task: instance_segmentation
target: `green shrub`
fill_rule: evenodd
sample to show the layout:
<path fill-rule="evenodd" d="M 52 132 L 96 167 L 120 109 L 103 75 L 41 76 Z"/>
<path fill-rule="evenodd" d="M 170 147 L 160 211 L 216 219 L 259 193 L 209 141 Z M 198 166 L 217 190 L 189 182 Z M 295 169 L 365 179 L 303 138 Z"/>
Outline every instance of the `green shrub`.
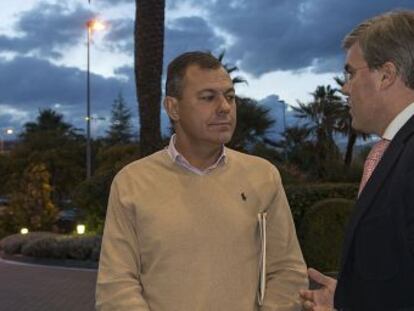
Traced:
<path fill-rule="evenodd" d="M 302 226 L 302 232 L 303 234 L 301 244 L 305 259 L 308 265 L 322 271 L 338 271 L 340 261 L 340 257 L 342 250 L 342 244 L 344 236 L 344 232 L 354 205 L 354 201 L 345 199 L 336 198 L 323 200 L 314 205 L 306 211 Z"/>
<path fill-rule="evenodd" d="M 45 239 L 50 238 L 57 236 L 58 235 L 53 233 L 47 232 L 33 232 L 25 235 L 19 234 L 14 234 L 4 238 L 0 242 L 0 248 L 7 254 L 20 254 L 23 246 L 28 243 L 33 241 Z"/>
<path fill-rule="evenodd" d="M 106 212 L 108 196 L 109 196 L 110 186 L 115 173 L 111 172 L 107 172 L 106 174 L 95 175 L 89 179 L 79 184 L 72 194 L 74 205 L 81 209 L 85 215 L 83 221 L 88 229 L 100 234 L 103 232 L 103 229 Z"/>
<path fill-rule="evenodd" d="M 284 185 L 294 185 L 303 184 L 307 182 L 308 178 L 309 178 L 307 174 L 303 172 L 297 167 L 293 165 L 286 163 L 284 164 L 276 164 L 282 179 Z"/>
<path fill-rule="evenodd" d="M 100 236 L 96 236 L 96 239 L 95 237 L 93 248 L 91 253 L 90 258 L 92 261 L 99 261 L 100 253 L 101 249 L 102 237 Z"/>
<path fill-rule="evenodd" d="M 27 256 L 41 258 L 68 259 L 98 261 L 100 252 L 101 240 L 101 236 L 70 236 L 47 233 L 34 232 L 26 235 L 15 235 L 7 237 L 0 242 L 0 245 L 6 254 L 21 254 Z"/>
<path fill-rule="evenodd" d="M 21 250 L 21 254 L 27 256 L 41 258 L 50 258 L 63 259 L 67 257 L 59 242 L 59 239 L 55 237 L 45 237 L 45 238 L 29 241 L 22 246 Z"/>
<path fill-rule="evenodd" d="M 302 233 L 300 229 L 305 212 L 314 204 L 322 200 L 332 198 L 340 198 L 352 200 L 356 199 L 358 191 L 358 184 L 350 183 L 326 183 L 322 184 L 305 184 L 289 185 L 285 187 L 287 197 L 289 202 L 296 227 L 298 231 L 298 236 L 301 237 Z"/>
<path fill-rule="evenodd" d="M 91 259 L 92 252 L 93 252 L 99 238 L 94 236 L 85 237 L 78 237 L 65 240 L 65 247 L 67 251 L 67 258 L 71 259 L 82 260 L 87 260 Z"/>
<path fill-rule="evenodd" d="M 353 161 L 350 166 L 345 166 L 342 160 L 334 162 L 328 163 L 327 162 L 325 175 L 323 180 L 326 182 L 350 183 L 354 182 L 355 183 L 359 183 L 361 179 L 363 168 L 363 161 Z"/>

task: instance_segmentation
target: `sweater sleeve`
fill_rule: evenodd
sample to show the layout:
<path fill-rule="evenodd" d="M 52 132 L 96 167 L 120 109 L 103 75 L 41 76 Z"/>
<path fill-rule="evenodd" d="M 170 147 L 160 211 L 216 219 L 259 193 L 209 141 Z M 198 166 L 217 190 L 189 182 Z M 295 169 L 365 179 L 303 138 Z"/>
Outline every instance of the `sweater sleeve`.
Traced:
<path fill-rule="evenodd" d="M 122 204 L 119 193 L 119 187 L 116 178 L 112 185 L 109 199 L 102 244 L 96 288 L 96 311 L 108 311 L 112 310 L 123 311 L 149 311 L 149 308 L 143 296 L 143 289 L 140 280 L 140 258 L 138 240 L 131 210 Z"/>
<path fill-rule="evenodd" d="M 308 288 L 308 283 L 306 267 L 298 241 L 289 205 L 282 185 L 280 176 L 275 167 L 273 175 L 275 192 L 274 198 L 267 209 L 267 238 L 266 279 L 266 288 L 263 306 L 261 307 L 261 311 L 297 311 L 301 310 L 301 304 L 299 296 L 299 290 Z"/>

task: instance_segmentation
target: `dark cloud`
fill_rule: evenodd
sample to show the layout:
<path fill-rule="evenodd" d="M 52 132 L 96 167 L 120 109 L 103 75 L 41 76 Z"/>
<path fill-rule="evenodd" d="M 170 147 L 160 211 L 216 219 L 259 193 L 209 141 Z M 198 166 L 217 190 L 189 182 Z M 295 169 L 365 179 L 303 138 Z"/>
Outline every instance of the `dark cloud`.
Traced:
<path fill-rule="evenodd" d="M 401 8 L 414 8 L 413 0 L 382 0 L 365 2 L 357 0 L 342 1 L 338 0 L 264 0 L 258 1 L 236 0 L 222 1 L 208 0 L 201 2 L 194 0 L 172 0 L 167 2 L 166 15 L 169 10 L 177 9 L 184 3 L 203 9 L 207 14 L 205 18 L 192 16 L 176 19 L 166 25 L 165 40 L 165 63 L 169 62 L 175 55 L 185 51 L 197 49 L 217 52 L 223 49 L 224 39 L 213 30 L 218 29 L 230 35 L 234 39 L 234 43 L 227 47 L 226 59 L 230 62 L 240 64 L 240 68 L 254 75 L 258 75 L 277 70 L 299 70 L 311 66 L 315 72 L 329 72 L 341 70 L 344 54 L 341 48 L 341 41 L 345 34 L 364 19 L 392 9 Z M 114 28 L 114 32 L 109 38 L 117 44 L 118 50 L 128 51 L 132 56 L 133 50 L 133 20 L 128 21 L 117 21 Z"/>
<path fill-rule="evenodd" d="M 121 78 L 127 79 L 128 80 L 132 82 L 135 81 L 135 76 L 134 69 L 132 66 L 124 65 L 126 66 L 119 67 L 114 70 L 114 73 Z"/>
<path fill-rule="evenodd" d="M 208 13 L 210 23 L 218 27 L 235 38 L 235 42 L 228 50 L 228 56 L 234 62 L 239 61 L 242 69 L 256 75 L 276 70 L 298 70 L 316 64 L 315 71 L 319 72 L 340 70 L 343 53 L 341 49 L 341 41 L 344 35 L 364 19 L 395 8 L 414 8 L 414 2 L 410 0 L 386 0 L 370 1 L 350 0 L 346 1 L 338 0 L 285 0 L 275 1 L 271 0 L 251 1 L 215 1 L 211 0 L 203 2 L 204 8 Z M 200 2 L 192 0 L 193 4 L 200 6 Z M 179 1 L 175 0 L 173 6 L 178 6 Z"/>
<path fill-rule="evenodd" d="M 165 55 L 164 57 L 166 65 L 168 63 L 179 54 L 192 50 L 198 50 L 215 52 L 217 54 L 223 46 L 225 42 L 224 39 L 215 33 L 212 28 L 206 21 L 205 19 L 198 17 L 186 17 L 174 20 L 170 25 L 167 25 L 165 39 Z"/>
<path fill-rule="evenodd" d="M 207 50 L 218 53 L 222 48 L 225 42 L 223 38 L 216 34 L 206 20 L 200 17 L 186 17 L 176 19 L 166 25 L 165 30 L 164 55 L 164 63 L 167 64 L 173 58 L 179 54 L 191 50 Z M 125 19 L 123 20 L 118 19 L 110 21 L 110 28 L 108 32 L 105 36 L 105 42 L 110 49 L 117 52 L 123 52 L 132 56 L 134 49 L 134 21 Z"/>
<path fill-rule="evenodd" d="M 45 2 L 42 2 L 30 10 L 20 14 L 18 22 L 15 26 L 15 30 L 19 33 L 19 37 L 13 37 L 2 35 L 0 37 L 0 49 L 4 51 L 10 51 L 22 54 L 35 53 L 41 56 L 46 57 L 56 58 L 60 57 L 62 48 L 74 46 L 82 40 L 86 40 L 86 21 L 92 17 L 92 12 L 80 6 L 72 8 L 64 3 L 49 4 Z"/>
<path fill-rule="evenodd" d="M 299 70 L 311 66 L 315 72 L 340 71 L 343 62 L 344 54 L 340 47 L 343 36 L 362 20 L 388 10 L 398 8 L 414 8 L 413 0 L 346 0 L 262 0 L 258 1 L 244 0 L 219 1 L 215 0 L 169 0 L 166 4 L 166 13 L 192 4 L 206 14 L 201 17 L 189 12 L 186 18 L 166 19 L 164 65 L 180 53 L 191 50 L 209 50 L 218 55 L 226 46 L 226 62 L 237 65 L 254 76 L 277 70 Z M 51 107 L 59 103 L 74 120 L 81 120 L 85 110 L 86 77 L 84 71 L 73 67 L 56 66 L 49 62 L 27 56 L 32 55 L 44 58 L 59 58 L 64 49 L 84 43 L 86 39 L 85 22 L 93 15 L 88 6 L 68 6 L 69 0 L 49 4 L 44 1 L 32 9 L 20 14 L 14 28 L 19 36 L 0 35 L 0 51 L 11 51 L 21 56 L 9 61 L 0 58 L 0 105 L 7 105 L 24 112 L 37 113 L 38 107 Z M 116 78 L 106 78 L 95 74 L 91 75 L 92 89 L 92 111 L 100 116 L 109 116 L 111 103 L 121 90 L 132 111 L 136 114 L 136 101 L 134 83 L 134 71 L 130 65 L 115 69 Z M 134 38 L 134 11 L 127 18 L 109 21 L 110 26 L 104 38 L 108 48 L 117 53 L 127 54 L 133 60 Z M 110 6 L 134 4 L 133 0 L 90 0 L 97 5 Z M 223 33 L 233 38 L 227 46 Z M 1 120 L 5 118 L 2 113 Z"/>
<path fill-rule="evenodd" d="M 96 4 L 101 5 L 104 7 L 113 6 L 124 4 L 135 4 L 135 0 L 91 0 L 91 3 L 95 2 Z"/>
<path fill-rule="evenodd" d="M 108 22 L 110 26 L 107 32 L 104 37 L 106 45 L 109 49 L 115 52 L 119 52 L 128 54 L 133 56 L 134 46 L 134 20 L 130 19 L 113 19 Z"/>
<path fill-rule="evenodd" d="M 18 57 L 10 61 L 0 59 L 0 88 L 2 92 L 0 99 L 0 105 L 11 107 L 19 111 L 28 113 L 32 115 L 40 108 L 59 107 L 66 112 L 65 116 L 77 126 L 82 126 L 86 108 L 86 73 L 73 67 L 56 66 L 46 61 L 28 57 Z M 121 91 L 134 114 L 136 111 L 135 106 L 136 100 L 133 81 L 124 79 L 107 78 L 91 73 L 91 106 L 92 114 L 108 119 L 113 101 Z"/>

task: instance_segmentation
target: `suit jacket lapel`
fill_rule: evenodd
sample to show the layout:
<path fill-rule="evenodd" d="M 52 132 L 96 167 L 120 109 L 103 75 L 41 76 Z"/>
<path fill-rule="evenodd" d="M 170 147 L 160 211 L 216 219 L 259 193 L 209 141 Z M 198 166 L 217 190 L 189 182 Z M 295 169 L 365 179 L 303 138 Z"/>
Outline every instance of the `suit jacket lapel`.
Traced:
<path fill-rule="evenodd" d="M 410 135 L 414 133 L 414 115 L 399 131 L 391 142 L 366 185 L 356 202 L 355 208 L 349 223 L 343 246 L 342 260 L 341 263 L 342 271 L 351 246 L 355 230 L 362 216 L 366 212 L 379 191 L 387 176 L 396 162 L 404 148 L 405 142 Z"/>

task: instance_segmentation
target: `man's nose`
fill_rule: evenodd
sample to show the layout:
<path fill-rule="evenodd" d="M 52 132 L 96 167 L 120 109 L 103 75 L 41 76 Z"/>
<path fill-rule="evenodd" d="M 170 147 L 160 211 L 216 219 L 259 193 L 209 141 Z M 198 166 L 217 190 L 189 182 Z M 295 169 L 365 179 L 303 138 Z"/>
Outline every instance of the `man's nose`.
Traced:
<path fill-rule="evenodd" d="M 343 85 L 342 84 L 342 89 L 341 89 L 343 94 L 347 96 L 349 96 L 349 90 L 350 88 L 349 81 L 345 81 Z"/>
<path fill-rule="evenodd" d="M 227 97 L 226 95 L 222 94 L 219 97 L 219 107 L 218 111 L 221 113 L 226 113 L 230 112 L 232 103 L 230 101 Z"/>

